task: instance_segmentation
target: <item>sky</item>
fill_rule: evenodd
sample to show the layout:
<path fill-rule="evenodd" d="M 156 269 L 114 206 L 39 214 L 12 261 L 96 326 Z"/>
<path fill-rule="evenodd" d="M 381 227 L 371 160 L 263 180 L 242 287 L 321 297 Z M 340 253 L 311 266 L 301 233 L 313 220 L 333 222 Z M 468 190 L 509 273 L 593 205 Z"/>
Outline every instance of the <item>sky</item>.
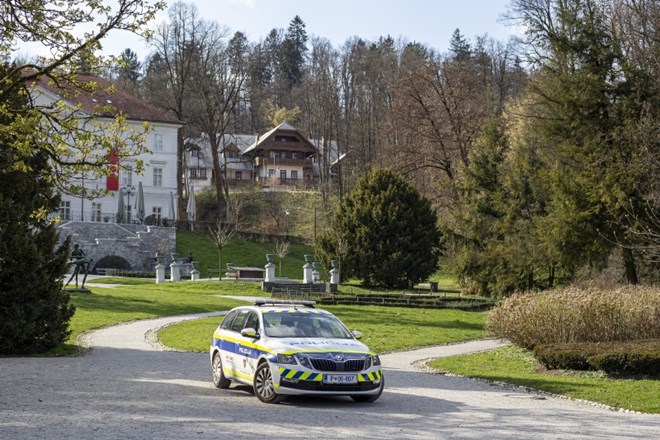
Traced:
<path fill-rule="evenodd" d="M 350 38 L 356 36 L 369 41 L 375 41 L 382 35 L 422 43 L 441 52 L 447 51 L 451 35 L 458 27 L 462 34 L 473 41 L 476 36 L 486 35 L 505 43 L 515 32 L 515 28 L 502 22 L 501 15 L 506 11 L 510 0 L 191 0 L 183 1 L 197 5 L 200 17 L 228 27 L 231 32 L 239 31 L 244 32 L 250 42 L 259 42 L 274 28 L 286 29 L 293 18 L 298 14 L 305 24 L 308 36 L 321 37 L 330 40 L 334 48 L 339 48 Z M 131 48 L 142 61 L 150 51 L 148 45 L 136 36 L 125 32 L 115 32 L 103 41 L 104 53 L 108 55 L 119 55 L 125 48 Z M 153 23 L 153 27 L 167 19 L 167 11 L 162 11 Z M 21 52 L 30 55 L 37 55 L 39 50 L 33 47 L 25 47 Z M 168 7 L 177 0 L 167 0 Z"/>

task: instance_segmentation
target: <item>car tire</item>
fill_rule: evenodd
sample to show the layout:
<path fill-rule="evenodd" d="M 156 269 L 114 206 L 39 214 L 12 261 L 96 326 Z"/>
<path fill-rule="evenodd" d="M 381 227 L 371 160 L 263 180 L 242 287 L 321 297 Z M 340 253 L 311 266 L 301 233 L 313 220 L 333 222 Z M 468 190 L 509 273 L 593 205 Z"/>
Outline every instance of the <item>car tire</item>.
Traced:
<path fill-rule="evenodd" d="M 384 377 L 382 377 L 381 380 L 380 387 L 378 393 L 373 395 L 354 395 L 350 396 L 354 401 L 359 402 L 375 402 L 381 395 L 384 389 Z"/>
<path fill-rule="evenodd" d="M 230 387 L 231 381 L 227 379 L 223 372 L 222 365 L 221 355 L 218 351 L 213 355 L 212 362 L 212 375 L 213 383 L 216 387 L 222 389 L 226 389 Z"/>
<path fill-rule="evenodd" d="M 283 397 L 277 394 L 275 391 L 271 370 L 267 362 L 262 362 L 256 369 L 253 381 L 253 387 L 255 395 L 264 403 L 278 403 L 282 401 Z"/>

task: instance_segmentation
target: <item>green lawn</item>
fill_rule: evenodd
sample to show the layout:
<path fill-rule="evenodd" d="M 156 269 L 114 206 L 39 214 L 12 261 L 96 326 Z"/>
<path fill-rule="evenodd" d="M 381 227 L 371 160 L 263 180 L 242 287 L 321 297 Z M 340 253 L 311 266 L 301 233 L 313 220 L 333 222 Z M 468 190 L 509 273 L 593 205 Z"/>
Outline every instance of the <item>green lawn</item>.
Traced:
<path fill-rule="evenodd" d="M 187 256 L 189 251 L 192 250 L 194 260 L 199 262 L 200 277 L 207 278 L 209 269 L 218 269 L 219 260 L 217 248 L 207 231 L 192 231 L 178 230 L 177 235 L 177 251 L 182 255 Z M 274 253 L 275 243 L 256 243 L 234 238 L 228 244 L 222 251 L 222 271 L 226 270 L 226 263 L 232 263 L 237 266 L 263 267 L 267 264 L 266 254 Z M 287 256 L 282 260 L 280 276 L 280 261 L 276 257 L 276 276 L 289 278 L 302 281 L 303 277 L 304 254 L 314 254 L 313 247 L 305 245 L 291 244 Z"/>
<path fill-rule="evenodd" d="M 256 283 L 230 282 L 194 282 L 186 281 L 158 284 L 145 280 L 125 278 L 99 278 L 96 283 L 125 284 L 114 288 L 94 287 L 93 283 L 85 285 L 92 293 L 71 293 L 71 301 L 76 306 L 76 311 L 70 323 L 71 335 L 66 343 L 52 354 L 69 353 L 77 349 L 75 345 L 77 337 L 82 333 L 89 330 L 128 321 L 168 316 L 199 313 L 229 309 L 244 302 L 227 298 L 218 297 L 215 295 L 244 295 L 255 296 L 264 295 Z"/>
<path fill-rule="evenodd" d="M 650 413 L 660 413 L 660 382 L 659 378 L 618 379 L 610 378 L 601 373 L 593 372 L 545 372 L 535 359 L 531 351 L 511 346 L 488 352 L 437 359 L 428 364 L 436 369 L 460 375 L 520 385 L 553 393 L 605 404 L 614 407 Z"/>
<path fill-rule="evenodd" d="M 485 313 L 440 309 L 414 309 L 373 306 L 322 306 L 337 316 L 352 330 L 360 330 L 363 334 L 362 341 L 378 353 L 478 339 L 485 337 L 484 322 L 486 317 Z M 220 320 L 217 317 L 185 322 L 167 327 L 159 333 L 159 338 L 164 345 L 177 349 L 202 352 L 208 350 L 208 340 Z"/>

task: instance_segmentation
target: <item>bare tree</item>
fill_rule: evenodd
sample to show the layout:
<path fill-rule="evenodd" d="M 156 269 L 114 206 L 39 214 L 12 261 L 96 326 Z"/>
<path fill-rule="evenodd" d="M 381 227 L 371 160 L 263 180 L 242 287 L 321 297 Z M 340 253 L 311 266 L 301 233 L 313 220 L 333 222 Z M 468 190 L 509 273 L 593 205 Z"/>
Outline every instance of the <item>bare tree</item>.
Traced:
<path fill-rule="evenodd" d="M 227 214 L 226 201 L 229 196 L 229 192 L 225 174 L 226 170 L 222 165 L 226 162 L 224 141 L 227 127 L 231 119 L 232 112 L 239 100 L 244 81 L 246 77 L 245 70 L 239 63 L 232 63 L 234 54 L 228 50 L 227 38 L 228 30 L 212 25 L 207 28 L 208 37 L 203 44 L 198 47 L 193 76 L 191 80 L 191 105 L 194 110 L 191 116 L 191 122 L 209 141 L 213 164 L 217 204 L 220 212 Z"/>
<path fill-rule="evenodd" d="M 215 224 L 209 227 L 209 231 L 218 251 L 218 262 L 219 278 L 221 278 L 222 268 L 222 251 L 233 237 L 235 234 L 236 230 L 232 224 L 218 220 Z"/>
<path fill-rule="evenodd" d="M 189 126 L 192 111 L 190 93 L 194 88 L 192 82 L 198 65 L 199 49 L 208 45 L 215 36 L 216 25 L 211 24 L 200 18 L 196 6 L 178 1 L 169 8 L 169 20 L 159 25 L 152 40 L 153 52 L 148 59 L 145 81 L 145 95 L 151 102 L 175 115 L 184 125 L 183 130 L 179 130 L 177 152 L 177 185 L 179 198 L 183 199 L 186 183 L 183 179 L 184 159 L 184 140 L 193 127 Z"/>
<path fill-rule="evenodd" d="M 275 245 L 274 253 L 276 254 L 279 260 L 279 276 L 282 277 L 282 260 L 287 256 L 289 252 L 290 244 L 288 241 L 280 241 L 278 240 Z"/>

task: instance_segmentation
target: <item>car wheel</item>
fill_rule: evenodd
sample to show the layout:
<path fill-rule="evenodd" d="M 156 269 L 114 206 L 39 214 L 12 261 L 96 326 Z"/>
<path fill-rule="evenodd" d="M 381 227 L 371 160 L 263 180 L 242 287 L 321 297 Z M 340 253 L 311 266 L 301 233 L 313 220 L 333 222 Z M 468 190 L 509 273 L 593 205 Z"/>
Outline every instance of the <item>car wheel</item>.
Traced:
<path fill-rule="evenodd" d="M 212 376 L 214 385 L 218 388 L 225 389 L 229 387 L 231 383 L 231 381 L 225 377 L 222 366 L 221 356 L 219 352 L 216 352 L 213 357 L 212 362 Z"/>
<path fill-rule="evenodd" d="M 278 403 L 284 398 L 275 392 L 271 370 L 267 362 L 263 362 L 257 367 L 253 382 L 253 387 L 255 395 L 263 402 L 268 403 Z"/>
<path fill-rule="evenodd" d="M 354 395 L 350 396 L 354 401 L 359 402 L 375 402 L 381 395 L 383 391 L 384 387 L 384 378 L 381 378 L 381 381 L 379 390 L 377 394 L 371 395 Z"/>

